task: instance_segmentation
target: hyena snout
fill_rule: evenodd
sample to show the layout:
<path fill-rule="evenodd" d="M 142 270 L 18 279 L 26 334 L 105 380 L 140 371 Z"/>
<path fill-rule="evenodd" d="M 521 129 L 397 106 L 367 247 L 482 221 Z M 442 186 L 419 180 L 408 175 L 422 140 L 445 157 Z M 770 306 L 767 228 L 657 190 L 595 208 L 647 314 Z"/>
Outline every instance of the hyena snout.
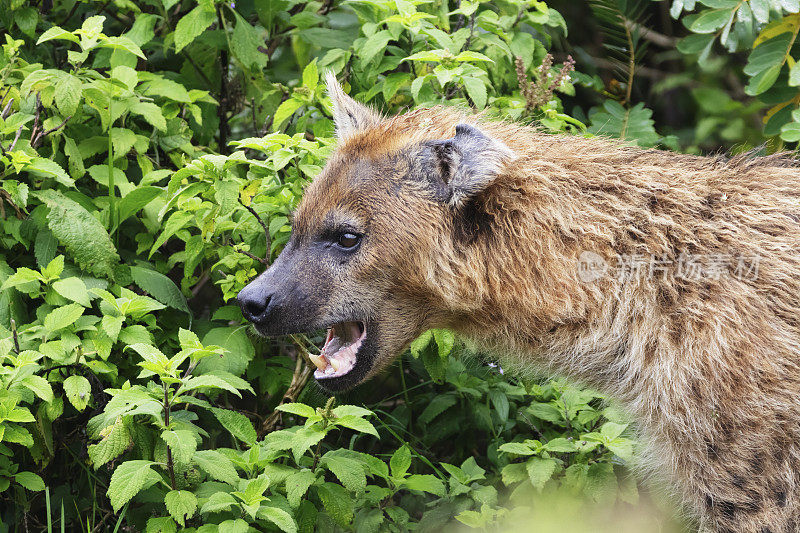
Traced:
<path fill-rule="evenodd" d="M 309 291 L 302 281 L 303 277 L 298 274 L 293 267 L 293 262 L 280 257 L 273 265 L 239 292 L 237 299 L 244 317 L 251 322 L 262 335 L 271 336 L 308 331 L 317 327 L 315 320 L 322 302 L 314 291 Z"/>
<path fill-rule="evenodd" d="M 245 318 L 249 321 L 255 323 L 260 323 L 268 321 L 269 315 L 275 313 L 275 305 L 270 310 L 270 304 L 273 298 L 273 294 L 266 291 L 252 283 L 239 292 L 237 299 L 239 305 Z"/>

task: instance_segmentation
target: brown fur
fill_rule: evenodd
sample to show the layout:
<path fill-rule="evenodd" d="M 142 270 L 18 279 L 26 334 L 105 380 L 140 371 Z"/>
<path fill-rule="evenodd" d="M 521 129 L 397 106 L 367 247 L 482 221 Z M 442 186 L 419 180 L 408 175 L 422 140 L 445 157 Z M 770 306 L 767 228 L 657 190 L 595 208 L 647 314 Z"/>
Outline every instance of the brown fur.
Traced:
<path fill-rule="evenodd" d="M 667 477 L 703 527 L 714 531 L 793 532 L 800 522 L 800 193 L 800 170 L 784 157 L 700 157 L 629 147 L 607 139 L 545 134 L 533 128 L 502 122 L 486 122 L 451 108 L 418 109 L 389 119 L 376 120 L 373 113 L 366 126 L 348 130 L 324 172 L 308 189 L 297 215 L 294 231 L 299 235 L 310 235 L 332 211 L 349 213 L 365 226 L 364 249 L 347 272 L 347 289 L 364 313 L 382 316 L 379 358 L 366 377 L 373 376 L 425 328 L 446 327 L 519 368 L 542 368 L 604 390 L 622 401 L 639 423 L 645 450 L 644 466 Z M 437 200 L 418 175 L 415 147 L 428 141 L 451 138 L 458 123 L 470 123 L 512 150 L 513 155 L 481 190 L 456 206 Z M 608 275 L 587 283 L 578 277 L 578 257 L 588 250 L 613 263 L 616 256 L 638 254 L 676 259 L 681 253 L 760 257 L 757 278 L 684 280 L 662 274 L 622 280 Z M 355 106 L 333 87 L 334 104 Z"/>

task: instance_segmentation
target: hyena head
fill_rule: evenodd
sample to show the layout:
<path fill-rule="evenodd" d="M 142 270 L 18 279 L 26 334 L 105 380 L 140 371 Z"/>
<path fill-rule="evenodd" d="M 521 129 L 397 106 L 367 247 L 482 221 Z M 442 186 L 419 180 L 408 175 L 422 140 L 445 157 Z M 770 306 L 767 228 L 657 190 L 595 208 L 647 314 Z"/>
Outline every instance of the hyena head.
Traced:
<path fill-rule="evenodd" d="M 456 218 L 471 198 L 493 180 L 513 154 L 507 147 L 470 125 L 451 122 L 426 126 L 404 116 L 386 119 L 347 96 L 330 73 L 327 78 L 339 144 L 322 172 L 307 189 L 296 212 L 290 240 L 274 263 L 237 295 L 244 315 L 263 336 L 327 329 L 327 338 L 320 356 L 312 356 L 319 384 L 330 391 L 348 389 L 375 375 L 401 353 L 410 342 L 427 328 L 446 325 L 455 311 L 441 295 L 440 277 L 454 266 L 446 257 L 456 250 Z"/>

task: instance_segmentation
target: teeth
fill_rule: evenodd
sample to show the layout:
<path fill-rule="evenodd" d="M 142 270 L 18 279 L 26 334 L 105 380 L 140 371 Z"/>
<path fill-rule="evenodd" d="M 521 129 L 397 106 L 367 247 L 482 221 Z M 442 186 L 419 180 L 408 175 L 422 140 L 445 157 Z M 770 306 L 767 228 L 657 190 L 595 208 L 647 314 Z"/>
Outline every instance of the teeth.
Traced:
<path fill-rule="evenodd" d="M 320 371 L 324 371 L 328 365 L 326 359 L 321 355 L 309 354 L 309 357 L 312 362 Z"/>
<path fill-rule="evenodd" d="M 334 371 L 338 372 L 340 368 L 340 362 L 339 360 L 335 358 L 331 358 L 329 362 L 332 367 L 333 367 Z"/>

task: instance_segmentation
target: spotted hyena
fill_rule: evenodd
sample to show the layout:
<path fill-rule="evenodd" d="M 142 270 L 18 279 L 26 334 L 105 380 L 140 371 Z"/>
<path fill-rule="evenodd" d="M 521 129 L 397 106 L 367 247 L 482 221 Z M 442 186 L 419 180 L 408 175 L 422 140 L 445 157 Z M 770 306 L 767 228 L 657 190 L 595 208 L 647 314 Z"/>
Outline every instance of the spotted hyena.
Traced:
<path fill-rule="evenodd" d="M 264 336 L 328 328 L 326 344 L 315 363 L 317 381 L 330 392 L 349 388 L 381 372 L 422 330 L 447 327 L 484 350 L 519 368 L 540 368 L 589 384 L 618 398 L 638 421 L 646 451 L 644 465 L 668 477 L 687 505 L 710 531 L 797 532 L 800 510 L 800 169 L 785 157 L 699 157 L 636 148 L 599 138 L 546 134 L 528 126 L 488 121 L 454 108 L 420 109 L 387 119 L 345 95 L 333 76 L 328 76 L 339 144 L 323 172 L 309 187 L 295 217 L 291 239 L 275 263 L 238 295 L 244 314 Z"/>

